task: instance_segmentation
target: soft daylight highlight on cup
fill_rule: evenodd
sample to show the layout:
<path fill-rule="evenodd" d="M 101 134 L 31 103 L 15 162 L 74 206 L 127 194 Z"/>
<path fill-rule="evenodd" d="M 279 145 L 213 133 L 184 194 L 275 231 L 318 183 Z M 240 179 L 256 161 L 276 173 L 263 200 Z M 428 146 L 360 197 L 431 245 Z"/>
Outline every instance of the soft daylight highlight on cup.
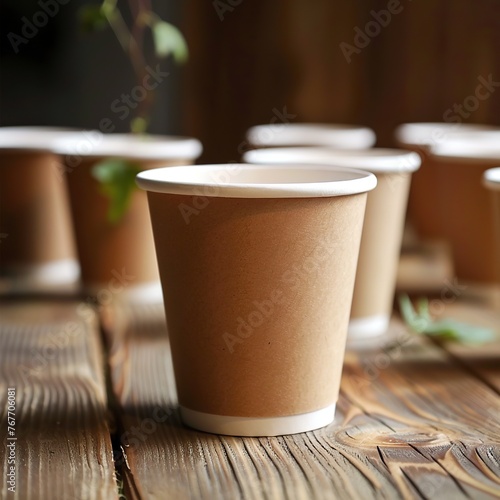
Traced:
<path fill-rule="evenodd" d="M 251 151 L 245 154 L 244 160 L 250 163 L 294 164 L 301 163 L 324 165 L 333 168 L 361 168 L 376 174 L 378 179 L 378 187 L 369 193 L 368 198 L 354 292 L 349 330 L 349 339 L 360 339 L 381 335 L 387 331 L 391 314 L 396 284 L 398 262 L 401 248 L 408 193 L 412 175 L 420 166 L 420 158 L 417 153 L 391 149 L 375 148 L 357 151 L 338 150 L 326 148 L 271 148 Z"/>
<path fill-rule="evenodd" d="M 364 149 L 375 145 L 376 137 L 374 131 L 369 128 L 354 125 L 340 124 L 289 123 L 272 123 L 265 125 L 258 125 L 250 128 L 247 132 L 246 139 L 255 148 L 290 146 L 324 146 L 349 149 Z"/>
<path fill-rule="evenodd" d="M 371 174 L 354 170 L 293 166 L 287 168 L 230 164 L 159 169 L 143 172 L 137 176 L 138 185 L 147 191 L 165 303 L 181 415 L 187 425 L 207 432 L 246 436 L 271 436 L 309 431 L 332 423 L 338 395 L 353 288 L 367 192 L 376 186 L 376 178 Z"/>

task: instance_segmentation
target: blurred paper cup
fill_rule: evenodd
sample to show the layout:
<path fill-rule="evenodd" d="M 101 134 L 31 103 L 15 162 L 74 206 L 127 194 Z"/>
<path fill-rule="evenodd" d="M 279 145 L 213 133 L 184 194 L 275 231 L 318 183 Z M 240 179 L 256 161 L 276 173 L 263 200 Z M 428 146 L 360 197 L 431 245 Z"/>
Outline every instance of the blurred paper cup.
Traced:
<path fill-rule="evenodd" d="M 451 245 L 456 274 L 459 279 L 479 284 L 495 282 L 495 268 L 498 255 L 495 246 L 493 231 L 493 214 L 491 210 L 490 201 L 482 185 L 483 174 L 487 169 L 500 165 L 500 145 L 486 144 L 470 139 L 444 142 L 432 149 L 432 156 L 441 189 L 439 195 L 441 199 L 440 209 L 442 218 L 445 222 L 444 233 Z"/>
<path fill-rule="evenodd" d="M 483 175 L 483 180 L 484 186 L 491 190 L 492 198 L 491 196 L 494 228 L 494 234 L 496 247 L 496 265 L 495 269 L 496 273 L 496 280 L 497 284 L 500 284 L 500 166 L 486 171 Z"/>
<path fill-rule="evenodd" d="M 52 150 L 55 141 L 74 132 L 69 129 L 61 129 L 45 127 L 0 127 L 0 134 L 0 239 L 0 276 L 10 280 L 14 289 L 22 291 L 33 291 L 75 283 L 79 274 L 79 267 L 76 258 L 66 190 L 63 174 L 59 168 L 59 162 Z"/>
<path fill-rule="evenodd" d="M 379 148 L 356 151 L 344 151 L 325 148 L 273 148 L 250 151 L 244 157 L 245 162 L 258 164 L 265 163 L 276 164 L 293 163 L 329 165 L 335 167 L 361 168 L 377 175 L 378 185 L 368 196 L 366 212 L 358 264 L 349 329 L 349 337 L 356 338 L 370 337 L 382 334 L 387 330 L 393 305 L 399 256 L 401 247 L 408 193 L 412 175 L 420 166 L 420 157 L 414 152 Z"/>
<path fill-rule="evenodd" d="M 246 138 L 251 147 L 257 148 L 291 146 L 323 146 L 350 149 L 361 149 L 368 148 L 374 145 L 376 140 L 375 133 L 370 128 L 351 125 L 336 124 L 280 123 L 255 126 L 249 129 L 247 133 Z"/>
<path fill-rule="evenodd" d="M 81 269 L 82 284 L 87 291 L 94 293 L 109 288 L 111 282 L 124 294 L 135 300 L 162 300 L 151 226 L 149 219 L 146 194 L 135 188 L 134 179 L 137 171 L 163 166 L 192 164 L 201 152 L 201 144 L 195 139 L 179 137 L 157 136 L 141 136 L 129 134 L 103 134 L 96 131 L 76 135 L 58 144 L 57 149 L 63 159 L 70 196 L 71 208 Z M 128 173 L 124 171 L 123 176 L 130 190 L 129 204 L 124 213 L 118 220 L 110 220 L 110 198 L 106 193 L 106 189 L 123 189 L 119 184 L 104 186 L 95 178 L 94 167 L 106 160 L 117 160 L 120 165 L 124 161 L 132 170 Z M 117 181 L 122 179 L 119 175 Z"/>
<path fill-rule="evenodd" d="M 431 148 L 449 141 L 471 138 L 481 143 L 500 142 L 500 128 L 486 125 L 451 123 L 411 123 L 400 125 L 395 132 L 395 139 L 398 146 L 418 152 L 422 158 L 422 167 L 413 175 L 408 204 L 408 216 L 419 237 L 425 240 L 443 240 L 445 231 L 443 226 L 447 223 L 439 216 L 440 210 L 435 208 L 441 203 L 441 194 L 442 188 L 439 183 L 433 158 L 430 154 Z"/>
<path fill-rule="evenodd" d="M 214 433 L 248 436 L 293 434 L 322 427 L 332 422 L 338 395 L 352 294 L 367 192 L 375 187 L 377 179 L 371 174 L 355 170 L 292 166 L 286 167 L 228 164 L 151 170 L 138 175 L 137 183 L 147 191 L 164 296 L 181 416 L 188 426 Z"/>

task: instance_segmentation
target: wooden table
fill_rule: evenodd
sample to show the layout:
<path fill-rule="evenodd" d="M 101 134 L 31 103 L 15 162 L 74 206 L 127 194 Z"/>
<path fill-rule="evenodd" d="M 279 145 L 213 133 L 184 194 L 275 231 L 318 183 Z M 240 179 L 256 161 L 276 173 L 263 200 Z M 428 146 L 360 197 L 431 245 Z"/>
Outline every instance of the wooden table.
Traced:
<path fill-rule="evenodd" d="M 0 306 L 0 405 L 2 446 L 0 450 L 0 499 L 100 499 L 125 498 L 160 499 L 270 499 L 375 498 L 482 499 L 500 497 L 500 313 L 480 303 L 460 299 L 444 302 L 444 314 L 498 329 L 499 341 L 480 348 L 446 346 L 409 334 L 395 317 L 387 340 L 361 350 L 353 345 L 347 352 L 335 422 L 322 430 L 289 436 L 272 438 L 240 438 L 211 435 L 185 428 L 179 419 L 167 334 L 162 306 L 118 303 L 98 310 L 86 301 L 56 298 L 4 300 Z M 9 387 L 16 388 L 15 433 L 16 493 L 8 492 L 7 397 Z"/>

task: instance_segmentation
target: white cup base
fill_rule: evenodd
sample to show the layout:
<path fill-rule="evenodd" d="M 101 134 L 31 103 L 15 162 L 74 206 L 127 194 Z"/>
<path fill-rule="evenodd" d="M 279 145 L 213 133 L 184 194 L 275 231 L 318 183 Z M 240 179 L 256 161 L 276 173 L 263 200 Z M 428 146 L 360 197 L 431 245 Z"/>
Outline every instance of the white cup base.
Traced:
<path fill-rule="evenodd" d="M 388 315 L 376 315 L 367 317 L 351 319 L 349 322 L 348 331 L 348 338 L 352 339 L 363 338 L 372 338 L 386 333 L 388 329 L 390 319 Z"/>
<path fill-rule="evenodd" d="M 119 291 L 117 291 L 113 299 L 120 300 L 135 304 L 163 304 L 163 297 L 161 283 L 158 281 L 154 281 L 125 287 Z M 100 291 L 107 298 L 109 294 L 108 292 L 110 288 L 109 282 L 107 283 L 89 285 L 85 287 L 85 293 L 92 296 L 96 296 L 99 300 Z"/>
<path fill-rule="evenodd" d="M 180 406 L 180 411 L 183 422 L 189 426 L 202 431 L 216 434 L 251 437 L 288 435 L 315 430 L 328 425 L 333 421 L 335 413 L 335 403 L 325 408 L 308 413 L 281 417 L 239 417 L 215 415 L 196 411 Z"/>
<path fill-rule="evenodd" d="M 63 285 L 76 284 L 80 274 L 80 268 L 78 262 L 73 259 L 62 259 L 39 264 L 13 266 L 5 270 L 5 278 L 15 280 L 18 288 L 23 288 L 36 290 L 40 288 Z"/>

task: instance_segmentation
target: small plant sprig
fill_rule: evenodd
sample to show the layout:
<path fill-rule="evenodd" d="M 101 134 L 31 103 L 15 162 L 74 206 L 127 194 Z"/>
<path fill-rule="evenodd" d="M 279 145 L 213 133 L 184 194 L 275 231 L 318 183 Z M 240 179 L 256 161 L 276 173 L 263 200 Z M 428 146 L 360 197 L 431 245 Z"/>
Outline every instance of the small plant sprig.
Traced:
<path fill-rule="evenodd" d="M 418 334 L 423 334 L 441 340 L 451 341 L 468 344 L 480 344 L 492 341 L 495 336 L 493 330 L 468 324 L 448 318 L 444 318 L 439 320 L 434 320 L 431 316 L 429 310 L 429 304 L 428 300 L 424 298 L 419 300 L 415 309 L 407 295 L 403 294 L 399 298 L 400 311 L 403 319 L 411 331 Z"/>
<path fill-rule="evenodd" d="M 186 42 L 182 34 L 176 27 L 160 18 L 152 9 L 150 0 L 129 0 L 129 9 L 132 15 L 132 23 L 129 28 L 118 5 L 118 0 L 103 0 L 101 4 L 93 4 L 85 5 L 78 11 L 82 29 L 86 32 L 101 31 L 110 26 L 124 52 L 128 57 L 135 74 L 137 85 L 141 86 L 148 75 L 148 60 L 144 47 L 144 36 L 149 29 L 153 38 L 156 59 L 166 58 L 171 55 L 178 64 L 186 61 L 188 57 L 188 50 Z M 131 131 L 135 133 L 145 133 L 149 123 L 154 91 L 148 91 L 144 99 L 139 102 L 135 111 L 135 116 L 130 122 Z"/>
<path fill-rule="evenodd" d="M 148 75 L 148 62 L 144 48 L 144 35 L 148 29 L 152 34 L 155 50 L 155 58 L 162 59 L 171 55 L 177 63 L 185 62 L 188 57 L 187 45 L 183 36 L 176 27 L 160 18 L 152 9 L 150 0 L 129 0 L 129 9 L 132 15 L 132 23 L 130 27 L 126 23 L 116 0 L 104 0 L 99 4 L 84 5 L 79 12 L 81 26 L 85 32 L 93 32 L 102 30 L 109 26 L 112 30 L 125 53 L 129 58 L 135 74 L 137 85 L 141 86 Z M 135 185 L 135 176 L 141 170 L 137 164 L 120 158 L 110 158 L 98 163 L 92 168 L 92 175 L 100 184 L 101 191 L 109 200 L 108 221 L 114 225 L 120 221 L 128 208 Z M 141 134 L 145 133 L 149 125 L 153 99 L 153 90 L 148 90 L 144 99 L 137 103 L 135 114 L 130 123 L 131 133 Z"/>

